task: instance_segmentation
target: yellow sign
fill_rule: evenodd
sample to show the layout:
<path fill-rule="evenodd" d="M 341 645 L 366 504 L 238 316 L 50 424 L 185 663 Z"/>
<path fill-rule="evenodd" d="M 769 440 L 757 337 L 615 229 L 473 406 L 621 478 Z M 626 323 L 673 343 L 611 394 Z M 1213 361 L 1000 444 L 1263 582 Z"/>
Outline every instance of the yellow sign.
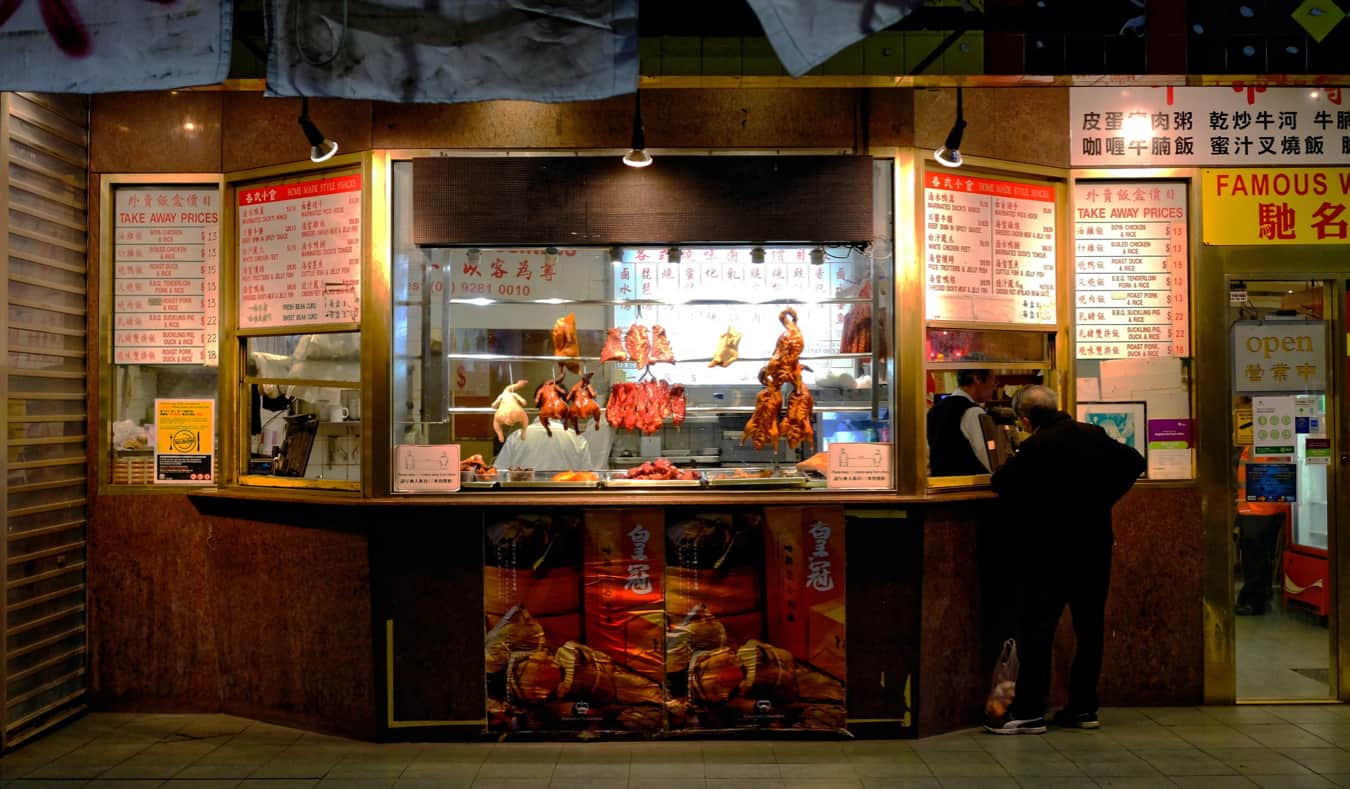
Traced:
<path fill-rule="evenodd" d="M 1208 244 L 1225 245 L 1299 244 L 1350 244 L 1350 168 L 1254 168 L 1250 169 L 1206 169 L 1202 171 L 1203 241 Z M 1301 145 L 1304 141 L 1291 130 L 1278 131 L 1273 121 L 1266 130 L 1254 129 L 1249 136 L 1251 147 L 1270 146 L 1277 152 L 1285 139 L 1292 145 Z"/>
<path fill-rule="evenodd" d="M 188 399 L 155 399 L 155 484 L 213 484 L 214 456 L 214 400 Z"/>

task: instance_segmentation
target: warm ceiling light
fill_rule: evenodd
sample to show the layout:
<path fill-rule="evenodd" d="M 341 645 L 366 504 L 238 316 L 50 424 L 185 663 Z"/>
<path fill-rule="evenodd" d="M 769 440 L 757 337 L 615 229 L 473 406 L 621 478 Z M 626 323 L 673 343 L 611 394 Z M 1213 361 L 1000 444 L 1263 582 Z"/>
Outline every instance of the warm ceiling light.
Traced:
<path fill-rule="evenodd" d="M 960 167 L 962 163 L 962 157 L 959 150 L 966 125 L 963 115 L 963 104 L 962 87 L 957 87 L 957 109 L 956 120 L 943 145 L 935 151 L 934 157 L 938 163 L 948 167 Z"/>
<path fill-rule="evenodd" d="M 640 90 L 635 90 L 635 111 L 632 132 L 631 149 L 623 158 L 623 163 L 628 166 L 638 168 L 649 166 L 654 159 L 645 151 L 645 135 L 641 113 Z"/>
<path fill-rule="evenodd" d="M 467 261 L 470 265 L 476 265 L 480 262 L 481 256 L 481 251 L 477 248 L 469 248 L 466 253 Z"/>
<path fill-rule="evenodd" d="M 337 152 L 339 147 L 336 142 L 325 137 L 309 117 L 307 97 L 303 97 L 301 114 L 298 120 L 311 147 L 310 160 L 317 163 L 331 159 Z"/>
<path fill-rule="evenodd" d="M 677 264 L 681 261 L 682 252 L 679 247 L 670 247 L 667 254 L 669 262 Z"/>
<path fill-rule="evenodd" d="M 825 261 L 825 253 L 823 248 L 818 246 L 810 250 L 810 263 L 814 265 L 822 265 Z"/>
<path fill-rule="evenodd" d="M 1147 114 L 1142 112 L 1129 115 L 1124 121 L 1121 128 L 1122 136 L 1129 141 L 1148 141 L 1152 135 L 1152 123 Z"/>
<path fill-rule="evenodd" d="M 751 262 L 754 264 L 763 264 L 766 258 L 766 254 L 763 247 L 754 247 L 751 251 Z"/>
<path fill-rule="evenodd" d="M 620 246 L 614 246 L 609 249 L 609 258 L 611 263 L 616 266 L 622 265 L 623 261 L 623 248 Z"/>

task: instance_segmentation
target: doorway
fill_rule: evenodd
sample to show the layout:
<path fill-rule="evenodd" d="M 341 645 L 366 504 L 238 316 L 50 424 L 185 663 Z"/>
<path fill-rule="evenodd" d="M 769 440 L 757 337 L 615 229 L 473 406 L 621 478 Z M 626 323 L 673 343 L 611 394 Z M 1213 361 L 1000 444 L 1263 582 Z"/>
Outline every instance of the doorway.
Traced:
<path fill-rule="evenodd" d="M 1238 701 L 1279 700 L 1325 700 L 1337 697 L 1334 599 L 1330 547 L 1339 456 L 1337 374 L 1331 365 L 1335 285 L 1325 280 L 1229 281 L 1229 326 L 1233 364 L 1230 380 L 1232 420 L 1230 483 L 1234 549 L 1233 586 L 1235 620 L 1236 694 Z"/>

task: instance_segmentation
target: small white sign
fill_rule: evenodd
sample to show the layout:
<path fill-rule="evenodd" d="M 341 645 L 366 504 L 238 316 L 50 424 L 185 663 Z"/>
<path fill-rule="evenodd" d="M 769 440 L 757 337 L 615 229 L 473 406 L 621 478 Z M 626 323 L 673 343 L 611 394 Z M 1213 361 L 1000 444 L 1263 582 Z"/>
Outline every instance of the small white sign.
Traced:
<path fill-rule="evenodd" d="M 828 448 L 827 473 L 827 488 L 864 489 L 889 488 L 893 486 L 892 462 L 892 445 L 888 443 L 832 443 Z"/>
<path fill-rule="evenodd" d="M 400 493 L 435 493 L 459 491 L 461 486 L 460 455 L 460 444 L 434 445 L 404 445 L 395 446 L 394 491 Z"/>

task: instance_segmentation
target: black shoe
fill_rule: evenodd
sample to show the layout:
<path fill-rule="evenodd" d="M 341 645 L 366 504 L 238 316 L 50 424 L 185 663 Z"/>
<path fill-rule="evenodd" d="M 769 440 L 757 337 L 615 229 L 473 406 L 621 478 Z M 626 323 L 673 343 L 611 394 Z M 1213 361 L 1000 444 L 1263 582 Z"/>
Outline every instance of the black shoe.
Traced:
<path fill-rule="evenodd" d="M 1015 719 L 1009 714 L 1000 719 L 988 721 L 984 726 L 985 730 L 990 733 L 1004 735 L 1029 734 L 1044 734 L 1047 730 L 1045 719 L 1041 717 L 1026 719 Z"/>
<path fill-rule="evenodd" d="M 1259 615 L 1263 615 L 1267 613 L 1267 608 L 1263 606 L 1257 607 L 1246 604 L 1240 604 L 1235 607 L 1235 614 L 1240 616 Z"/>
<path fill-rule="evenodd" d="M 1066 708 L 1057 712 L 1051 723 L 1056 727 L 1065 728 L 1092 729 L 1100 728 L 1100 722 L 1096 712 L 1074 712 Z"/>

